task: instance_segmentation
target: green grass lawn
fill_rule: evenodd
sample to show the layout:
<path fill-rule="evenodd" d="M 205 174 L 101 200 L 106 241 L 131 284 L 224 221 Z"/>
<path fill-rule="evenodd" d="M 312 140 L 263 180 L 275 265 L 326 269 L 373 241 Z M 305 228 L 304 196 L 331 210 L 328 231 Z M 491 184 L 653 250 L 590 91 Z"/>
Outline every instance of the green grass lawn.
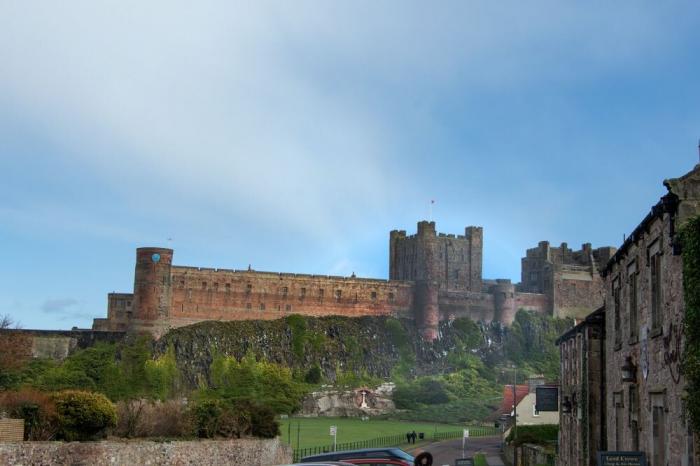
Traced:
<path fill-rule="evenodd" d="M 407 432 L 415 430 L 417 433 L 424 432 L 427 438 L 432 438 L 433 432 L 449 432 L 460 431 L 465 427 L 461 425 L 455 425 L 405 421 L 373 420 L 363 421 L 358 418 L 339 418 L 319 417 L 317 418 L 293 418 L 280 420 L 280 428 L 282 435 L 282 440 L 297 448 L 297 425 L 299 425 L 299 438 L 300 448 L 314 447 L 318 446 L 329 445 L 333 444 L 333 438 L 329 433 L 331 425 L 337 426 L 337 443 L 342 443 L 366 440 L 384 436 L 403 435 Z"/>
<path fill-rule="evenodd" d="M 474 466 L 488 466 L 488 464 L 484 455 L 482 454 L 477 454 L 475 455 L 474 456 Z"/>

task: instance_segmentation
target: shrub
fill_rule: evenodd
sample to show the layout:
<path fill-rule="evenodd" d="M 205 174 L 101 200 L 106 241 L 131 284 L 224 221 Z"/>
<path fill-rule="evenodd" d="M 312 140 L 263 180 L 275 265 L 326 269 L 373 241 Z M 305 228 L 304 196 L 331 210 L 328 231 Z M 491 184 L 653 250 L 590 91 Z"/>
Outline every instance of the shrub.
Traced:
<path fill-rule="evenodd" d="M 66 440 L 90 440 L 104 436 L 107 429 L 116 426 L 116 409 L 113 403 L 102 394 L 76 390 L 68 390 L 56 393 L 53 396 L 60 423 L 59 436 Z"/>
<path fill-rule="evenodd" d="M 508 442 L 514 442 L 517 447 L 525 443 L 530 443 L 544 445 L 548 445 L 557 440 L 558 436 L 558 425 L 552 424 L 544 424 L 542 425 L 518 426 L 517 429 L 517 436 L 514 438 L 512 429 L 506 440 Z"/>
<path fill-rule="evenodd" d="M 196 432 L 199 437 L 206 438 L 223 437 L 227 438 L 240 437 L 244 435 L 252 435 L 257 437 L 272 438 L 280 434 L 279 424 L 275 419 L 275 411 L 268 406 L 259 404 L 249 400 L 229 401 L 218 399 L 204 399 L 193 403 L 190 410 Z"/>
<path fill-rule="evenodd" d="M 304 381 L 309 384 L 319 384 L 322 378 L 321 373 L 321 368 L 317 365 L 312 366 L 307 372 L 304 377 Z"/>
<path fill-rule="evenodd" d="M 190 417 L 186 411 L 185 406 L 181 400 L 170 400 L 165 402 L 140 400 L 131 400 L 117 402 L 117 426 L 114 434 L 121 437 L 164 437 L 168 438 L 179 437 L 191 437 L 194 432 Z"/>
<path fill-rule="evenodd" d="M 4 412 L 11 417 L 24 419 L 25 423 L 25 430 L 24 434 L 25 440 L 50 440 L 54 438 L 59 428 L 59 422 L 55 404 L 49 395 L 32 389 L 24 389 L 19 391 L 7 392 L 0 394 L 0 412 Z"/>

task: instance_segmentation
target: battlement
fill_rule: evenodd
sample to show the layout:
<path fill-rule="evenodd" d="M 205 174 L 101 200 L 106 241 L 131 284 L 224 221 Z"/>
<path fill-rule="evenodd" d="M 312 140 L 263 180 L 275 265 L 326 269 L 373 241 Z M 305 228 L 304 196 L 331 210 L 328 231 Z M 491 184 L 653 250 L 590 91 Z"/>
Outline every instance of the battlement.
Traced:
<path fill-rule="evenodd" d="M 214 268 L 187 266 L 173 266 L 172 271 L 173 275 L 178 275 L 183 273 L 192 272 L 207 274 L 236 275 L 262 277 L 285 279 L 300 279 L 323 280 L 330 280 L 346 282 L 387 284 L 394 284 L 399 285 L 405 283 L 405 281 L 386 279 L 349 276 L 324 275 L 281 272 L 261 271 L 250 269 L 238 269 Z"/>

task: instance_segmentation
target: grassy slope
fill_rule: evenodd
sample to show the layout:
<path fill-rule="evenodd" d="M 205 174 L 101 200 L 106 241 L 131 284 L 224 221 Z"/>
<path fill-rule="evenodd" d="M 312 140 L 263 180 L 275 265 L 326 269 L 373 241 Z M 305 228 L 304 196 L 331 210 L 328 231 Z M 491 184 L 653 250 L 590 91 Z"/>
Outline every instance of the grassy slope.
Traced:
<path fill-rule="evenodd" d="M 379 437 L 401 434 L 414 430 L 418 433 L 423 432 L 429 435 L 436 431 L 441 432 L 451 432 L 461 430 L 465 426 L 455 425 L 397 421 L 377 420 L 363 421 L 357 418 L 337 418 L 321 417 L 317 418 L 294 418 L 281 420 L 281 426 L 282 440 L 289 443 L 289 423 L 291 423 L 291 445 L 297 449 L 297 423 L 300 423 L 300 442 L 301 448 L 329 445 L 333 443 L 333 437 L 329 436 L 330 425 L 338 425 L 338 432 L 337 439 L 338 443 L 351 442 L 371 439 Z"/>

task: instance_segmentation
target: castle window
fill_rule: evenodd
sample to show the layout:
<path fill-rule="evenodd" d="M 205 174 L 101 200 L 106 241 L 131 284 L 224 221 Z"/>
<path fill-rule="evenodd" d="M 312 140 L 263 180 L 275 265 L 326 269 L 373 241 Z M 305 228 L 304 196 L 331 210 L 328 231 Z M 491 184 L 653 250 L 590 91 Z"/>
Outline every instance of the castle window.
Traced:
<path fill-rule="evenodd" d="M 301 288 L 300 291 L 300 297 L 303 298 L 306 296 L 306 288 Z"/>
<path fill-rule="evenodd" d="M 226 285 L 225 283 L 225 291 L 228 293 L 232 292 L 231 291 L 231 284 L 227 283 Z"/>
<path fill-rule="evenodd" d="M 265 309 L 265 305 L 264 303 L 260 303 L 259 305 L 259 309 L 262 311 L 266 310 Z"/>
<path fill-rule="evenodd" d="M 246 309 L 248 310 L 252 309 L 252 304 L 250 303 L 246 303 Z"/>
<path fill-rule="evenodd" d="M 377 293 L 376 291 L 372 291 L 371 294 L 371 299 L 372 301 L 376 301 L 377 299 Z"/>
<path fill-rule="evenodd" d="M 287 288 L 286 286 L 282 288 L 282 294 L 285 298 L 287 296 L 288 292 L 288 286 Z"/>
<path fill-rule="evenodd" d="M 246 293 L 250 294 L 252 291 L 252 284 L 247 284 L 246 287 Z"/>
<path fill-rule="evenodd" d="M 218 283 L 214 283 L 213 286 L 214 291 L 218 291 Z"/>
<path fill-rule="evenodd" d="M 202 283 L 202 289 L 205 290 L 207 289 L 207 283 L 208 282 L 204 281 Z"/>
<path fill-rule="evenodd" d="M 184 288 L 185 286 L 185 282 L 184 280 L 180 280 L 180 287 Z"/>
<path fill-rule="evenodd" d="M 130 307 L 131 305 L 131 301 L 129 301 L 131 300 L 127 301 L 127 307 Z"/>
<path fill-rule="evenodd" d="M 290 312 L 292 308 L 291 304 L 287 304 L 286 306 L 285 304 L 285 310 L 289 312 L 289 310 Z"/>
<path fill-rule="evenodd" d="M 393 292 L 389 292 L 391 293 L 388 293 L 388 299 L 389 303 L 394 303 L 395 299 L 394 293 Z"/>
<path fill-rule="evenodd" d="M 459 270 L 455 270 L 454 273 L 454 277 L 455 279 L 459 279 L 459 272 L 460 272 Z"/>
<path fill-rule="evenodd" d="M 319 298 L 321 298 L 321 300 L 324 296 L 324 289 L 319 289 Z"/>
<path fill-rule="evenodd" d="M 336 290 L 335 293 L 335 297 L 336 301 L 340 302 L 342 295 L 342 291 L 340 290 Z"/>

